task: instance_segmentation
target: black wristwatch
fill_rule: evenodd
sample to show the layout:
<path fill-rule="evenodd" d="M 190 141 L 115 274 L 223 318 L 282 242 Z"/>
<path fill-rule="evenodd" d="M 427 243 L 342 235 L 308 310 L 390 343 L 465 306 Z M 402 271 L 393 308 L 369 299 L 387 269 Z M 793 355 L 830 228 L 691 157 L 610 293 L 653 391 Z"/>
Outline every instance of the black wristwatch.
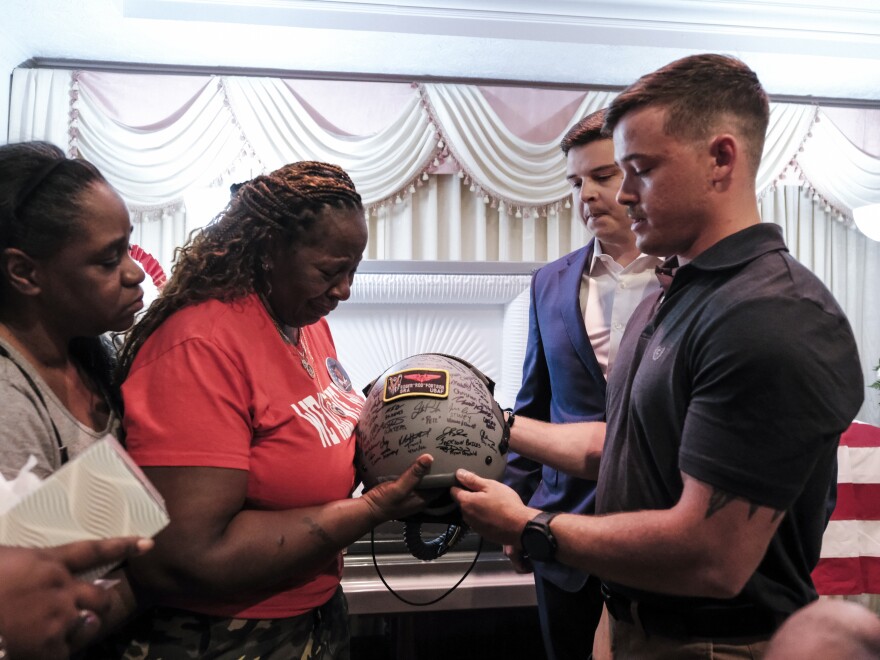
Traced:
<path fill-rule="evenodd" d="M 521 544 L 524 552 L 531 560 L 545 562 L 554 558 L 558 545 L 556 540 L 550 528 L 550 523 L 558 512 L 541 512 L 527 523 L 521 535 Z"/>

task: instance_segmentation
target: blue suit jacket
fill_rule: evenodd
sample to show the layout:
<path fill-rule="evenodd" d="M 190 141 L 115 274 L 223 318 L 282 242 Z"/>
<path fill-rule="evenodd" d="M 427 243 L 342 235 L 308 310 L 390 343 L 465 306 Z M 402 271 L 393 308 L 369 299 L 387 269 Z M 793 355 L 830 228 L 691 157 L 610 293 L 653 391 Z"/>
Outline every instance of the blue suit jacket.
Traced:
<path fill-rule="evenodd" d="M 594 242 L 539 269 L 532 277 L 528 342 L 524 361 L 522 385 L 516 400 L 515 411 L 523 416 L 554 423 L 605 420 L 606 382 L 589 341 L 579 303 L 581 277 L 592 256 Z M 579 513 L 593 513 L 596 482 L 572 477 L 511 452 L 503 479 L 530 505 L 543 510 Z M 536 564 L 535 569 L 543 577 L 563 588 L 572 591 L 582 588 L 587 576 L 562 564 L 552 563 Z"/>

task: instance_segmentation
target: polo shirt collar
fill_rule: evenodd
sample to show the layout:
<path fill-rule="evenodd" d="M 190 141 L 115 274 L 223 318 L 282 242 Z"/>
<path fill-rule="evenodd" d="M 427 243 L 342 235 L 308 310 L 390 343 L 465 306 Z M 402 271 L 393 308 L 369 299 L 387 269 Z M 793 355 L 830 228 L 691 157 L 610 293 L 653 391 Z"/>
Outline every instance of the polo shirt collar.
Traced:
<path fill-rule="evenodd" d="M 689 264 L 701 270 L 712 271 L 722 270 L 743 265 L 767 253 L 777 251 L 787 251 L 780 226 L 769 222 L 762 222 L 755 225 L 750 226 L 723 239 L 694 258 Z"/>
<path fill-rule="evenodd" d="M 770 252 L 787 250 L 782 234 L 782 229 L 778 224 L 762 222 L 739 231 L 723 239 L 700 254 L 685 266 L 686 269 L 692 268 L 704 271 L 718 271 L 742 265 Z M 674 256 L 669 258 L 655 270 L 663 291 L 667 291 L 679 268 L 678 258 Z"/>

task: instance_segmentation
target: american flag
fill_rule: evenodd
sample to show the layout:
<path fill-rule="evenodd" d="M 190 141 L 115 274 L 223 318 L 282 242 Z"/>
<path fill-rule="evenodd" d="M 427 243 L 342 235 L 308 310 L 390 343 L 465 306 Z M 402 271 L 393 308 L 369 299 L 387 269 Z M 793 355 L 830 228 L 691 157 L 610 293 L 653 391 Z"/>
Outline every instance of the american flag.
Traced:
<path fill-rule="evenodd" d="M 820 595 L 880 594 L 880 427 L 856 422 L 842 435 L 838 452 L 838 482 L 837 505 L 824 535 L 820 561 L 812 575 L 817 590 Z"/>

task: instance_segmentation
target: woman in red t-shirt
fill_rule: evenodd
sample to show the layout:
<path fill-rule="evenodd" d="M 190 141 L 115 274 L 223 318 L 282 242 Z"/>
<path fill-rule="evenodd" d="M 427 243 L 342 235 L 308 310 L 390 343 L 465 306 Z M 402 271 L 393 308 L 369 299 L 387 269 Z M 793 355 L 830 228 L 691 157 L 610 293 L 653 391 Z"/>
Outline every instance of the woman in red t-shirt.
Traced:
<path fill-rule="evenodd" d="M 343 549 L 381 522 L 410 515 L 423 507 L 426 497 L 414 490 L 432 462 L 424 455 L 397 481 L 379 486 L 360 498 L 349 497 L 355 485 L 353 432 L 363 402 L 338 360 L 325 316 L 350 295 L 350 288 L 368 238 L 361 199 L 347 174 L 336 166 L 312 162 L 295 163 L 241 185 L 225 210 L 180 251 L 171 279 L 129 337 L 121 357 L 127 448 L 166 500 L 172 524 L 156 538 L 156 548 L 149 556 L 132 563 L 132 576 L 159 605 L 138 623 L 125 653 L 133 657 L 231 657 L 292 658 L 311 648 L 310 658 L 347 658 L 349 644 L 345 602 L 340 587 Z"/>

